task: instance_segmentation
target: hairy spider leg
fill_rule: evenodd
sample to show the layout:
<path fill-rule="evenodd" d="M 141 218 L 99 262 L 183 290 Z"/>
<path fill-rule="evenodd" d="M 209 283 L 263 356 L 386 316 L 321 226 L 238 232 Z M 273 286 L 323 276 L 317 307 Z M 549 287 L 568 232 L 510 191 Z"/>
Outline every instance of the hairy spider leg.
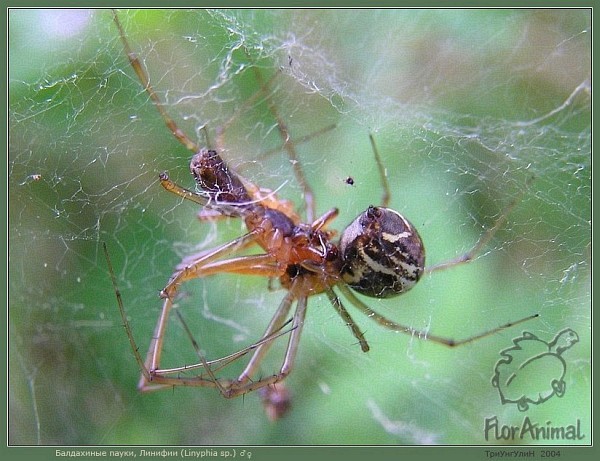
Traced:
<path fill-rule="evenodd" d="M 368 352 L 370 348 L 365 338 L 363 333 L 358 326 L 344 306 L 340 299 L 330 287 L 325 292 L 330 302 L 336 311 L 342 318 L 350 329 L 353 335 L 358 341 L 363 352 Z"/>
<path fill-rule="evenodd" d="M 388 208 L 391 197 L 389 182 L 387 176 L 387 171 L 385 168 L 377 147 L 375 140 L 372 133 L 369 133 L 369 138 L 372 149 L 378 169 L 381 185 L 383 190 L 382 191 L 381 206 Z"/>
<path fill-rule="evenodd" d="M 132 50 L 116 11 L 112 9 L 114 21 L 118 29 L 120 37 L 131 66 L 134 70 L 144 89 L 151 99 L 153 103 L 159 112 L 169 130 L 178 141 L 188 149 L 193 152 L 197 152 L 199 148 L 177 125 L 169 115 L 150 82 L 148 74 L 141 63 L 136 53 Z"/>
<path fill-rule="evenodd" d="M 258 68 L 254 67 L 256 78 L 267 97 L 267 103 L 270 111 L 277 123 L 277 127 L 284 144 L 284 148 L 286 151 L 294 172 L 296 179 L 303 191 L 306 208 L 306 220 L 312 223 L 316 215 L 316 205 L 314 199 L 314 194 L 305 174 L 301 164 L 298 159 L 297 153 L 289 131 L 272 100 L 268 97 L 267 84 L 264 79 Z"/>
<path fill-rule="evenodd" d="M 446 261 L 429 266 L 425 268 L 425 273 L 429 274 L 433 272 L 443 270 L 473 261 L 493 238 L 496 233 L 506 222 L 510 214 L 522 198 L 522 194 L 513 199 L 502 211 L 492 226 L 487 229 L 480 237 L 473 247 L 466 252 L 456 257 Z M 526 189 L 530 185 L 534 177 L 530 177 L 526 183 Z"/>
<path fill-rule="evenodd" d="M 356 307 L 364 314 L 381 326 L 387 329 L 407 334 L 418 339 L 423 339 L 449 347 L 455 347 L 474 342 L 478 340 L 533 319 L 539 317 L 539 314 L 533 314 L 513 322 L 509 322 L 505 324 L 475 335 L 459 340 L 433 335 L 426 331 L 420 330 L 400 324 L 394 321 L 390 320 L 373 310 L 361 300 L 345 285 L 340 284 L 338 288 L 343 295 Z"/>
<path fill-rule="evenodd" d="M 286 322 L 279 321 L 288 314 L 291 304 L 290 297 L 284 298 L 277 313 L 262 339 L 252 345 L 237 352 L 216 360 L 207 361 L 200 353 L 198 346 L 192 338 L 202 363 L 169 369 L 150 370 L 144 362 L 136 345 L 131 328 L 124 309 L 123 302 L 107 247 L 103 241 L 103 248 L 123 324 L 142 375 L 140 382 L 140 389 L 144 391 L 158 390 L 177 385 L 197 386 L 218 388 L 225 397 L 233 397 L 245 392 L 238 383 L 236 392 L 228 392 L 234 381 L 218 379 L 214 376 L 213 371 L 223 367 L 252 351 L 275 340 L 279 336 L 286 334 L 293 330 L 280 331 L 293 320 L 295 320 L 294 329 L 302 326 L 306 307 L 301 304 L 293 319 Z M 288 373 L 296 351 L 299 338 L 299 333 L 288 347 L 288 351 L 280 372 L 277 376 L 282 379 Z M 207 379 L 200 375 L 193 377 L 184 377 L 178 376 L 200 368 L 204 369 L 211 378 Z M 244 373 L 247 381 L 253 370 L 247 368 Z M 269 378 L 261 387 L 267 386 L 272 383 L 273 378 Z M 184 324 L 187 333 L 191 338 L 191 333 Z M 171 374 L 179 375 L 174 378 L 169 378 Z M 172 303 L 167 298 L 164 303 Z M 170 310 L 170 306 L 165 309 Z M 279 329 L 275 328 L 279 324 Z"/>
<path fill-rule="evenodd" d="M 145 391 L 157 390 L 176 385 L 210 387 L 219 389 L 220 393 L 227 398 L 232 398 L 275 383 L 284 379 L 290 372 L 296 355 L 306 312 L 307 297 L 302 297 L 296 300 L 289 291 L 284 298 L 261 339 L 255 344 L 227 357 L 212 361 L 206 361 L 200 353 L 201 364 L 168 369 L 152 368 L 147 364 L 143 364 L 143 371 L 139 386 L 140 390 Z M 278 373 L 256 380 L 252 378 L 270 346 L 282 334 L 289 334 L 288 343 L 283 361 Z M 225 362 L 224 366 L 253 350 L 253 355 L 245 368 L 236 380 L 216 378 L 214 374 L 215 369 L 213 365 Z M 295 300 L 296 308 L 290 329 L 281 333 L 277 332 L 286 324 L 285 320 Z M 205 378 L 202 374 L 195 376 L 188 376 L 184 374 L 199 368 L 205 369 L 210 378 Z M 164 310 L 168 312 L 172 306 L 171 299 L 166 299 Z M 174 373 L 177 377 L 169 377 Z"/>
<path fill-rule="evenodd" d="M 510 214 L 522 198 L 522 194 L 512 200 L 502 211 L 492 226 L 487 229 L 480 237 L 473 247 L 466 252 L 446 261 L 425 267 L 424 272 L 428 274 L 471 262 L 476 258 L 485 247 L 493 238 L 496 233 L 506 222 Z M 376 163 L 377 164 L 381 183 L 383 189 L 381 202 L 381 206 L 387 207 L 391 198 L 390 186 L 387 177 L 387 173 L 380 155 L 373 135 L 370 132 L 369 137 Z M 526 182 L 526 188 L 529 187 L 534 178 L 531 175 Z"/>
<path fill-rule="evenodd" d="M 246 347 L 226 356 L 208 361 L 204 357 L 201 351 L 198 343 L 195 339 L 192 332 L 185 321 L 180 309 L 173 309 L 181 323 L 196 352 L 196 355 L 200 358 L 200 363 L 185 366 L 185 371 L 202 368 L 206 369 L 213 378 L 215 373 L 226 367 L 230 364 L 246 355 L 257 348 L 262 344 L 276 339 L 289 333 L 292 330 L 284 328 L 292 322 L 294 318 L 290 318 L 282 324 L 278 330 L 274 331 L 272 335 L 264 337 L 258 341 Z M 160 373 L 164 375 L 172 373 L 181 373 L 181 366 L 174 369 L 161 369 Z"/>

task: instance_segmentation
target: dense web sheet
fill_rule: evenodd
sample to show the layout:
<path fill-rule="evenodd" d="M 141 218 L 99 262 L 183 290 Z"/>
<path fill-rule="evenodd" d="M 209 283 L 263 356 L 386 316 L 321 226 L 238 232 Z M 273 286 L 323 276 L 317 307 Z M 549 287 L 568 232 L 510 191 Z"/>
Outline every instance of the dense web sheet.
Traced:
<path fill-rule="evenodd" d="M 9 152 L 9 443 L 22 444 L 172 443 L 195 444 L 444 443 L 485 444 L 484 419 L 496 415 L 503 425 L 521 424 L 525 415 L 514 405 L 503 405 L 490 380 L 500 352 L 526 329 L 548 342 L 565 327 L 575 330 L 581 340 L 563 355 L 567 364 L 565 393 L 529 410 L 527 416 L 540 424 L 573 425 L 579 419 L 590 443 L 591 89 L 591 15 L 586 10 L 230 11 L 153 11 L 120 13 L 126 33 L 172 117 L 193 140 L 219 147 L 224 158 L 241 174 L 302 206 L 302 195 L 252 67 L 271 80 L 269 95 L 292 132 L 321 214 L 336 205 L 341 212 L 333 227 L 341 231 L 359 212 L 381 200 L 381 187 L 367 134 L 374 133 L 392 187 L 392 205 L 420 229 L 431 265 L 468 250 L 511 200 L 520 200 L 509 219 L 473 264 L 428 276 L 408 294 L 386 301 L 367 300 L 371 307 L 397 321 L 457 340 L 537 312 L 541 318 L 455 351 L 383 329 L 353 311 L 372 349 L 365 355 L 324 297 L 311 298 L 297 363 L 287 383 L 294 398 L 291 414 L 276 424 L 268 423 L 256 394 L 228 402 L 211 389 L 185 389 L 140 395 L 135 389 L 139 373 L 120 320 L 100 242 L 107 242 L 136 341 L 145 354 L 161 305 L 157 295 L 182 257 L 239 236 L 244 229 L 238 220 L 199 223 L 195 206 L 163 191 L 156 178 L 164 170 L 182 186 L 193 187 L 188 167 L 190 155 L 168 132 L 129 65 L 109 11 L 10 11 Z M 208 358 L 221 357 L 258 340 L 284 293 L 261 278 L 219 276 L 182 286 L 178 307 Z M 167 338 L 165 361 L 174 366 L 197 361 L 189 340 L 174 317 Z M 276 347 L 261 371 L 272 374 L 280 362 L 281 350 Z"/>

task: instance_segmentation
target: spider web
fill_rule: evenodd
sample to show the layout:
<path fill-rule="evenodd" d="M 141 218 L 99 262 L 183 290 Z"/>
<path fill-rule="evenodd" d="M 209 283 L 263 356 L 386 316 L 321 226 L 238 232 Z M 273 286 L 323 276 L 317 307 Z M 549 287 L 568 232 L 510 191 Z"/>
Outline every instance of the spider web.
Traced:
<path fill-rule="evenodd" d="M 464 338 L 537 312 L 541 318 L 454 351 L 383 329 L 350 309 L 372 347 L 365 355 L 325 298 L 311 298 L 297 362 L 287 383 L 294 398 L 291 415 L 276 424 L 268 424 L 256 395 L 228 402 L 211 389 L 185 389 L 141 395 L 135 389 L 138 371 L 121 324 L 100 243 L 106 241 L 137 343 L 145 352 L 161 307 L 157 295 L 182 257 L 239 236 L 243 230 L 238 220 L 199 223 L 195 206 L 161 190 L 156 175 L 166 170 L 177 183 L 190 188 L 189 153 L 171 137 L 128 64 L 109 11 L 11 11 L 9 15 L 10 90 L 9 123 L 9 442 L 17 444 L 155 444 L 484 443 L 484 418 L 496 415 L 507 425 L 520 424 L 524 415 L 513 405 L 502 405 L 490 381 L 499 353 L 526 329 L 548 342 L 567 326 L 577 332 L 581 341 L 565 352 L 567 392 L 528 412 L 537 421 L 590 426 L 591 89 L 591 16 L 588 10 L 288 10 L 148 11 L 119 13 L 127 34 L 171 116 L 193 140 L 218 146 L 228 163 L 250 180 L 302 205 L 302 195 L 254 70 L 270 81 L 268 93 L 293 135 L 305 173 L 315 192 L 318 215 L 335 206 L 341 211 L 333 227 L 340 230 L 368 205 L 380 203 L 382 191 L 367 134 L 373 133 L 387 169 L 392 195 L 391 206 L 410 218 L 423 236 L 430 265 L 466 252 L 514 199 L 519 202 L 503 227 L 472 264 L 433 274 L 400 299 L 366 301 L 378 312 L 404 324 L 452 338 Z M 177 305 L 208 358 L 218 358 L 258 340 L 284 293 L 261 278 L 220 276 L 184 285 Z M 164 359 L 174 366 L 195 361 L 194 350 L 175 318 L 170 324 Z M 284 339 L 278 342 L 260 372 L 273 373 L 280 362 Z"/>

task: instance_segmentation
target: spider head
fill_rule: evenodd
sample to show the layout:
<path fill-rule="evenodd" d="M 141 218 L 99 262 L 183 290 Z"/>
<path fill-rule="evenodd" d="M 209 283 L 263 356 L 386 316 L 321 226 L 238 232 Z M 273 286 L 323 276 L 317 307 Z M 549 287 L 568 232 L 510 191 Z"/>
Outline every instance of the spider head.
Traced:
<path fill-rule="evenodd" d="M 342 233 L 339 246 L 343 263 L 341 273 L 343 281 L 356 291 L 367 296 L 381 298 L 396 296 L 407 291 L 415 285 L 423 273 L 425 262 L 425 251 L 421 238 L 412 224 L 400 214 L 388 208 L 370 206 L 367 210 L 359 215 Z"/>

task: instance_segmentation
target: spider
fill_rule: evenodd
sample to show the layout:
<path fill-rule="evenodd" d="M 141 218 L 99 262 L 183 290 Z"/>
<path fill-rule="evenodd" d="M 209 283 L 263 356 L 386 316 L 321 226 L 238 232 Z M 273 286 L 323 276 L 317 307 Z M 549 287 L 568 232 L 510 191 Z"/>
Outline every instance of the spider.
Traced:
<path fill-rule="evenodd" d="M 152 87 L 146 70 L 132 49 L 117 15 L 114 11 L 113 18 L 131 66 L 172 135 L 193 153 L 190 169 L 196 183 L 196 190 L 187 189 L 174 183 L 165 171 L 159 175 L 160 184 L 169 192 L 203 207 L 207 216 L 219 215 L 243 220 L 247 229 L 245 234 L 213 249 L 184 258 L 160 293 L 162 308 L 145 361 L 138 351 L 116 282 L 106 247 L 104 247 L 123 323 L 141 373 L 139 389 L 148 391 L 180 386 L 195 386 L 215 388 L 227 399 L 260 389 L 273 406 L 287 395 L 281 383 L 292 371 L 302 333 L 309 297 L 324 294 L 356 339 L 363 353 L 369 350 L 368 342 L 346 308 L 340 296 L 381 327 L 451 347 L 471 343 L 533 318 L 536 314 L 461 340 L 436 336 L 393 321 L 372 310 L 355 292 L 370 298 L 391 298 L 407 292 L 426 274 L 471 262 L 500 228 L 517 202 L 511 202 L 496 221 L 468 252 L 451 260 L 431 266 L 425 266 L 425 248 L 417 230 L 404 216 L 388 207 L 390 199 L 389 184 L 374 138 L 369 136 L 384 193 L 379 206 L 370 206 L 351 222 L 336 241 L 336 232 L 328 227 L 339 213 L 336 207 L 317 217 L 312 191 L 299 163 L 289 134 L 274 105 L 268 102 L 284 142 L 284 146 L 294 166 L 294 172 L 303 190 L 306 209 L 306 220 L 302 219 L 290 202 L 279 199 L 275 193 L 258 187 L 235 172 L 223 159 L 216 150 L 200 147 L 179 129 Z M 276 279 L 286 292 L 260 339 L 252 345 L 225 357 L 210 361 L 205 358 L 185 323 L 184 327 L 196 351 L 199 362 L 171 368 L 161 368 L 161 358 L 167 325 L 178 290 L 186 282 L 221 273 L 262 276 L 271 280 Z M 276 339 L 288 335 L 286 350 L 280 368 L 274 373 L 266 375 L 257 374 L 263 359 Z M 216 377 L 216 371 L 247 355 L 248 359 L 240 375 L 229 378 Z M 249 255 L 242 252 L 251 247 L 259 247 L 262 253 Z M 257 75 L 264 89 L 265 82 Z"/>

